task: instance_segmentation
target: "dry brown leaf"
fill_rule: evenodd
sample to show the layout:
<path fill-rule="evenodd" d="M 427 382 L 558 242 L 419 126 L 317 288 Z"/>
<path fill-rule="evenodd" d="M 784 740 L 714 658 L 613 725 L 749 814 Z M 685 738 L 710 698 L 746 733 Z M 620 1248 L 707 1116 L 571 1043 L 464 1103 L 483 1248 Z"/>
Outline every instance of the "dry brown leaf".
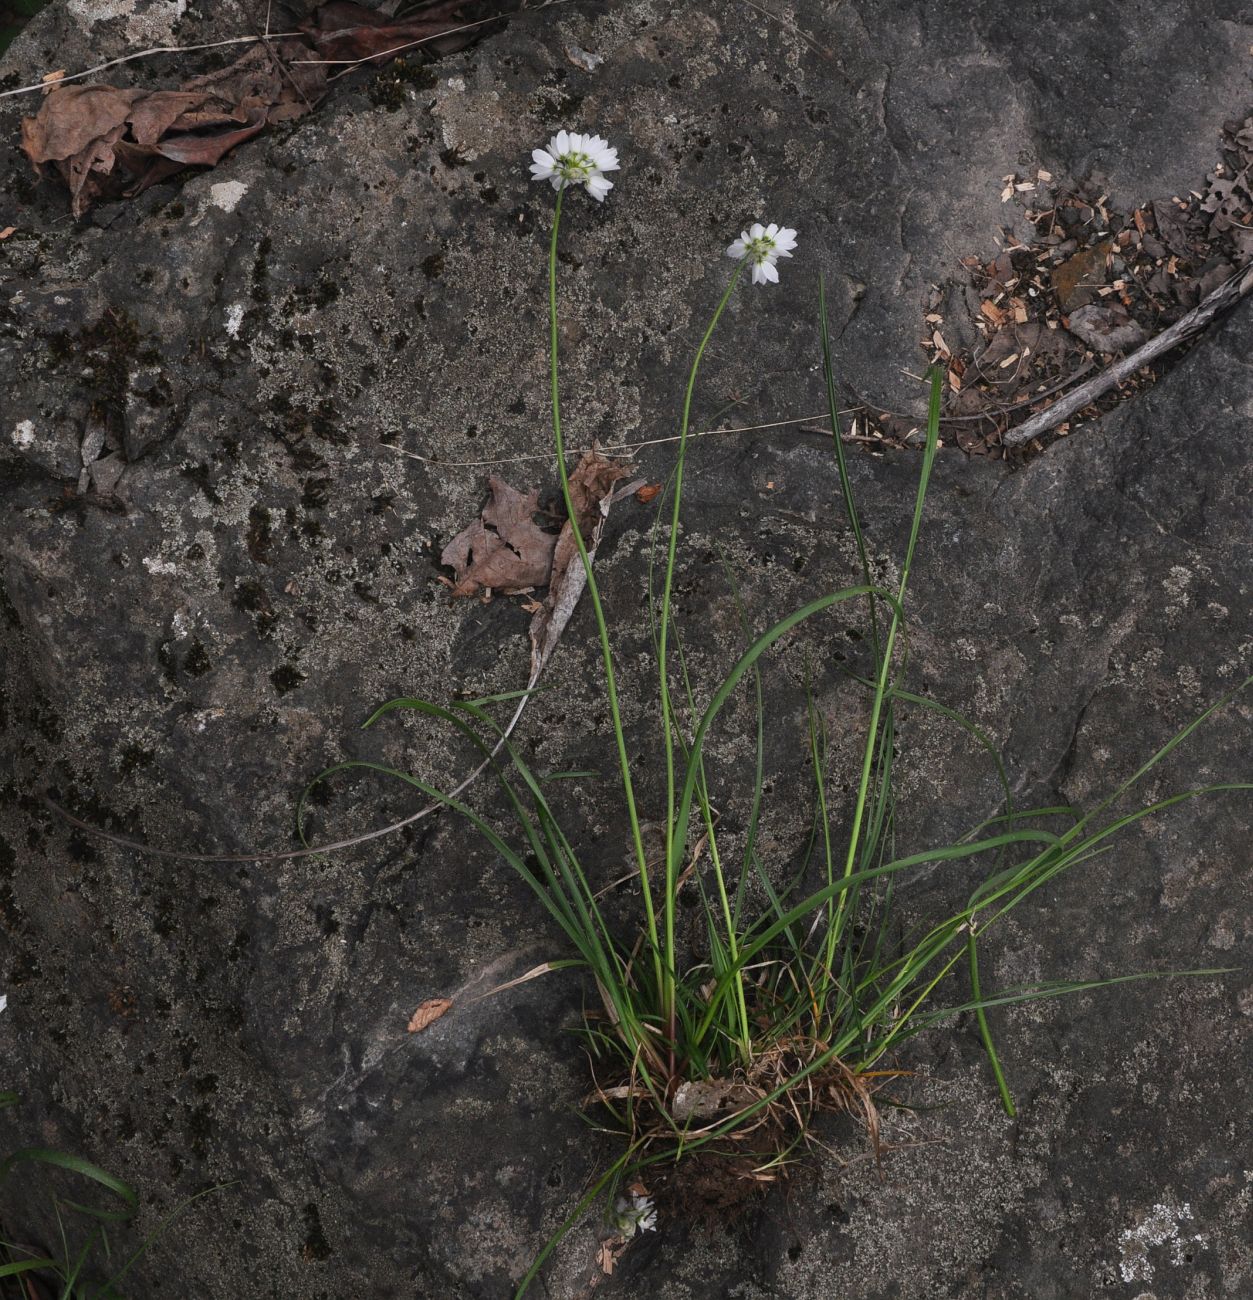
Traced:
<path fill-rule="evenodd" d="M 71 159 L 114 130 L 125 125 L 134 102 L 143 97 L 144 91 L 103 85 L 76 85 L 54 88 L 44 101 L 37 116 L 22 119 L 22 148 L 35 165 Z"/>
<path fill-rule="evenodd" d="M 1076 309 L 1067 319 L 1067 329 L 1091 348 L 1108 354 L 1128 352 L 1144 343 L 1147 337 L 1145 330 L 1120 304 L 1107 305 L 1090 305 Z"/>
<path fill-rule="evenodd" d="M 347 0 L 333 0 L 319 9 L 314 19 L 301 25 L 322 57 L 333 60 L 382 62 L 403 47 L 419 41 L 427 42 L 439 37 L 450 25 L 448 20 L 464 0 L 457 0 L 423 9 L 421 13 L 401 22 L 393 22 L 383 14 Z"/>
<path fill-rule="evenodd" d="M 658 496 L 662 489 L 662 484 L 658 483 L 654 484 L 646 484 L 637 490 L 636 495 L 637 500 L 642 504 L 648 504 Z"/>
<path fill-rule="evenodd" d="M 453 596 L 472 596 L 485 588 L 508 594 L 517 594 L 547 583 L 552 571 L 556 535 L 542 530 L 532 519 L 538 508 L 539 490 L 523 494 L 495 475 L 489 478 L 489 500 L 476 520 L 450 541 L 441 554 L 441 563 L 454 568 L 455 582 L 451 584 Z"/>
<path fill-rule="evenodd" d="M 8 226 L 0 230 L 0 241 L 6 240 L 17 231 L 17 227 L 13 226 Z"/>
<path fill-rule="evenodd" d="M 407 1027 L 408 1033 L 417 1033 L 423 1031 L 431 1024 L 451 1010 L 454 1004 L 450 999 L 440 998 L 424 1000 L 412 1015 Z"/>
<path fill-rule="evenodd" d="M 1052 286 L 1062 310 L 1067 312 L 1085 304 L 1094 296 L 1093 291 L 1097 281 L 1104 282 L 1107 256 L 1112 246 L 1111 241 L 1105 240 L 1093 246 L 1076 253 L 1052 271 Z"/>
<path fill-rule="evenodd" d="M 157 152 L 165 158 L 186 165 L 202 165 L 213 166 L 232 148 L 259 133 L 266 124 L 266 116 L 258 111 L 247 124 L 235 130 L 212 136 L 204 136 L 191 134 L 176 136 L 155 146 Z"/>
<path fill-rule="evenodd" d="M 746 1083 L 729 1080 L 690 1080 L 680 1085 L 671 1101 L 671 1113 L 679 1122 L 728 1116 L 746 1108 L 766 1095 L 762 1089 Z"/>
<path fill-rule="evenodd" d="M 159 91 L 144 96 L 134 104 L 127 116 L 135 143 L 142 145 L 154 145 L 166 132 L 179 123 L 179 119 L 211 101 L 213 97 L 207 92 L 196 93 L 167 91 Z"/>
<path fill-rule="evenodd" d="M 569 477 L 571 500 L 585 539 L 589 537 L 602 516 L 601 505 L 617 483 L 630 472 L 626 464 L 606 458 L 597 451 L 592 450 L 585 453 Z"/>

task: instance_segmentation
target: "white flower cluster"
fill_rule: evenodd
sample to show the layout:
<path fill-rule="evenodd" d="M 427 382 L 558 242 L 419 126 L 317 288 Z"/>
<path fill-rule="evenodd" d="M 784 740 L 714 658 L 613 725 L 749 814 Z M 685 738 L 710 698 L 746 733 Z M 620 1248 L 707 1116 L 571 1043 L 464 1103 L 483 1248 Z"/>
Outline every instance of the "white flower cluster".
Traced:
<path fill-rule="evenodd" d="M 630 1198 L 619 1198 L 615 1205 L 613 1219 L 613 1226 L 623 1237 L 630 1238 L 638 1232 L 654 1230 L 656 1225 L 657 1213 L 651 1198 L 638 1193 L 633 1193 Z"/>
<path fill-rule="evenodd" d="M 533 180 L 549 180 L 554 189 L 560 190 L 572 185 L 583 184 L 591 196 L 601 203 L 614 184 L 605 178 L 604 173 L 620 169 L 617 152 L 600 136 L 565 132 L 558 132 L 549 142 L 547 150 L 537 149 L 533 151 L 531 169 Z"/>
<path fill-rule="evenodd" d="M 726 254 L 731 258 L 750 261 L 752 265 L 752 280 L 754 284 L 777 283 L 779 278 L 776 263 L 779 257 L 790 258 L 797 243 L 795 230 L 772 223 L 768 227 L 756 222 L 726 249 Z"/>
<path fill-rule="evenodd" d="M 549 141 L 547 149 L 534 149 L 530 168 L 534 181 L 549 181 L 557 191 L 581 183 L 595 200 L 602 202 L 614 184 L 605 177 L 606 172 L 618 170 L 620 166 L 616 149 L 600 136 L 574 133 L 561 130 Z M 790 258 L 797 244 L 796 230 L 773 223 L 766 226 L 756 222 L 726 249 L 728 257 L 751 262 L 751 281 L 756 284 L 777 283 L 779 279 L 777 265 L 778 258 Z"/>

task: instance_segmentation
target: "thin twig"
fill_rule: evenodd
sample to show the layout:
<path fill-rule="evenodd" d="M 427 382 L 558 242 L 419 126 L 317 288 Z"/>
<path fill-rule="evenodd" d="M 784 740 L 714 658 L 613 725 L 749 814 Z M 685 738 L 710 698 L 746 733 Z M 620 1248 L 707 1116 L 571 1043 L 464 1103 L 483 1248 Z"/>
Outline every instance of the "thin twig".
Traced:
<path fill-rule="evenodd" d="M 472 461 L 446 461 L 412 452 L 391 443 L 379 444 L 409 458 L 418 460 L 435 468 L 476 468 L 535 461 L 555 461 L 555 453 L 532 453 L 509 457 Z M 805 424 L 824 417 L 825 412 L 814 415 L 792 419 L 772 421 L 756 425 L 727 428 L 714 428 L 687 434 L 689 440 L 701 437 L 736 434 Z M 633 443 L 599 447 L 595 449 L 604 455 L 632 455 L 642 448 L 679 441 L 680 434 Z M 584 454 L 589 448 L 572 450 L 570 454 Z M 850 414 L 859 408 L 850 408 L 838 414 Z"/>
<path fill-rule="evenodd" d="M 941 424 L 967 423 L 993 421 L 1000 417 L 1029 406 L 1068 387 L 1092 369 L 1096 363 L 1089 359 L 1075 371 L 1059 382 L 1034 394 L 1029 394 L 1013 402 L 982 413 L 940 416 Z M 921 425 L 925 420 L 925 414 L 913 414 L 890 410 L 867 400 L 849 386 L 861 405 L 851 409 L 871 412 L 900 419 L 916 421 Z M 805 432 L 829 432 L 829 430 L 810 429 Z M 860 439 L 864 441 L 880 441 L 877 439 Z"/>
<path fill-rule="evenodd" d="M 766 17 L 774 21 L 795 35 L 823 57 L 830 61 L 835 61 L 835 55 L 830 49 L 824 46 L 788 18 L 750 0 L 742 0 L 745 5 Z"/>
<path fill-rule="evenodd" d="M 226 39 L 209 43 L 180 46 L 164 46 L 154 47 L 119 57 L 79 72 L 60 77 L 52 82 L 41 82 L 0 92 L 1 98 L 59 87 L 69 82 L 84 78 L 122 64 L 155 55 L 194 52 L 241 44 L 258 44 L 258 37 L 254 35 Z M 277 39 L 301 36 L 305 33 L 297 32 L 270 33 L 270 39 Z"/>
<path fill-rule="evenodd" d="M 1020 446 L 1056 427 L 1159 357 L 1200 333 L 1216 316 L 1233 306 L 1253 289 L 1253 263 L 1233 276 L 1207 296 L 1199 305 L 1161 333 L 1049 407 L 1002 435 L 1002 445 Z"/>
<path fill-rule="evenodd" d="M 380 828 L 329 844 L 293 850 L 227 854 L 203 854 L 152 847 L 138 840 L 105 830 L 72 814 L 44 792 L 42 797 L 44 804 L 70 824 L 108 842 L 165 860 L 200 863 L 267 863 L 300 859 L 358 846 L 393 834 L 447 807 L 470 787 L 494 763 L 508 743 L 551 657 L 565 625 L 555 626 L 555 618 L 553 629 L 541 652 L 533 653 L 532 666 L 527 685 L 511 718 L 491 750 L 471 773 L 441 799 L 434 800 L 416 812 Z M 601 514 L 589 553 L 590 560 L 595 558 L 597 543 L 611 504 L 637 490 L 643 481 L 637 480 L 612 493 L 601 501 Z M 580 587 L 565 613 L 567 622 L 582 591 Z"/>

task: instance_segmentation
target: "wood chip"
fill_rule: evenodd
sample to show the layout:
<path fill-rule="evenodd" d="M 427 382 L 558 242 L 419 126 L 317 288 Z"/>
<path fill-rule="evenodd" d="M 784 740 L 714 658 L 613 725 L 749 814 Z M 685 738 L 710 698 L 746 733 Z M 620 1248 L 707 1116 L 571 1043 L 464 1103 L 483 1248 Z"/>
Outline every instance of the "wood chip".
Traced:
<path fill-rule="evenodd" d="M 1004 322 L 1005 314 L 1003 310 L 990 300 L 984 300 L 980 305 L 980 312 L 989 319 L 995 326 L 999 327 Z"/>
<path fill-rule="evenodd" d="M 409 1033 L 419 1033 L 444 1015 L 453 1007 L 453 1003 L 450 999 L 442 998 L 434 998 L 423 1001 L 412 1015 L 407 1027 Z"/>
<path fill-rule="evenodd" d="M 8 226 L 1 230 L 0 231 L 0 241 L 6 240 L 16 232 L 17 228 L 13 226 Z"/>

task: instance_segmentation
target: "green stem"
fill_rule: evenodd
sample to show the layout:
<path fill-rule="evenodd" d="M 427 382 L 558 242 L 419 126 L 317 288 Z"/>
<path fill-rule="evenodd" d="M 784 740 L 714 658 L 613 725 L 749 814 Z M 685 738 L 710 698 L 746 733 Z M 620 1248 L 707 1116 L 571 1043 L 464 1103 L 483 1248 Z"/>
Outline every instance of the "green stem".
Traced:
<path fill-rule="evenodd" d="M 690 372 L 685 393 L 677 457 L 673 480 L 671 519 L 664 584 L 660 611 L 657 655 L 665 757 L 667 796 L 665 831 L 665 883 L 663 895 L 665 950 L 662 993 L 662 1005 L 672 1045 L 675 1037 L 675 984 L 676 972 L 675 935 L 676 883 L 685 844 L 676 842 L 674 834 L 676 791 L 674 748 L 675 724 L 670 696 L 668 666 L 668 639 L 673 581 L 676 559 L 682 490 L 691 405 L 698 372 L 706 347 L 735 288 L 745 263 L 739 262 L 701 339 Z"/>
<path fill-rule="evenodd" d="M 923 505 L 937 448 L 941 387 L 938 374 L 932 378 L 928 418 L 927 442 L 917 491 L 911 532 L 902 568 L 897 599 L 884 643 L 872 706 L 844 873 L 845 879 L 853 873 L 857 858 L 871 777 L 880 740 L 880 723 L 887 695 L 896 638 L 902 622 L 902 611 L 920 525 Z M 841 894 L 836 915 L 836 929 L 840 926 L 848 894 Z"/>
<path fill-rule="evenodd" d="M 593 608 L 605 672 L 607 693 L 632 839 L 632 846 L 640 879 L 657 983 L 663 985 L 657 925 L 645 849 L 638 815 L 620 710 L 607 624 L 597 583 L 572 496 L 560 419 L 558 371 L 557 249 L 564 190 L 558 190 L 549 253 L 550 377 L 553 434 L 563 497 L 573 536 L 586 577 L 587 589 Z"/>
<path fill-rule="evenodd" d="M 975 933 L 975 921 L 972 916 L 968 938 L 968 954 L 973 998 L 976 1002 L 976 1017 L 980 1036 L 993 1071 L 1003 1107 L 1010 1118 L 1016 1117 L 1016 1109 L 995 1048 L 982 999 Z"/>

